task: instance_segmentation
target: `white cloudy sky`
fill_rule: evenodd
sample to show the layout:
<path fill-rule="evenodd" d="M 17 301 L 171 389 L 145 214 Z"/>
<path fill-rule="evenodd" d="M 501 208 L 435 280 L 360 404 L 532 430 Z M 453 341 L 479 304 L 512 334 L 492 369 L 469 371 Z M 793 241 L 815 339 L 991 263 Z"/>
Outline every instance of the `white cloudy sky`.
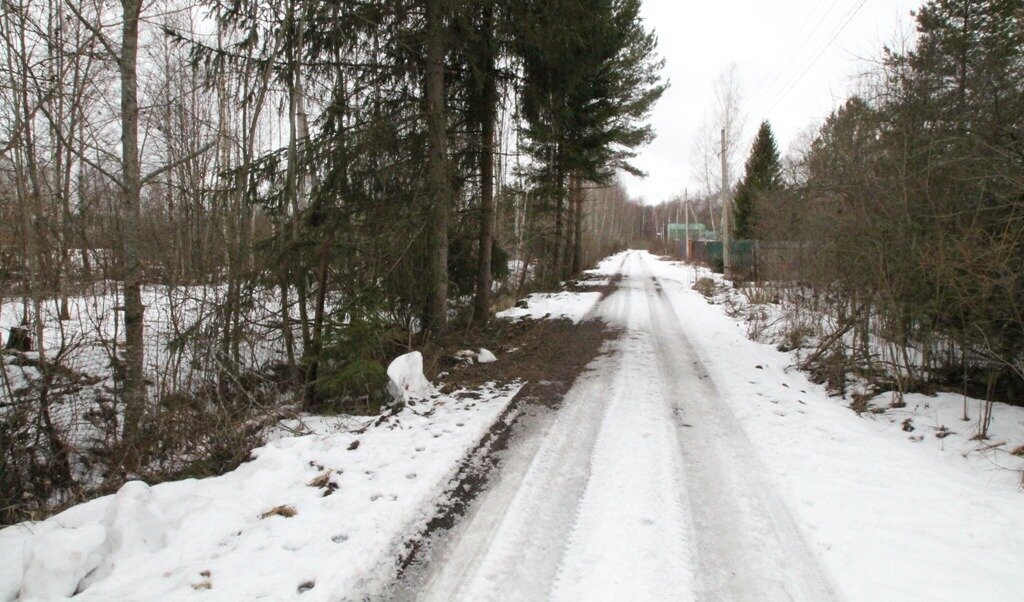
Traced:
<path fill-rule="evenodd" d="M 636 165 L 649 174 L 646 179 L 624 178 L 630 194 L 655 204 L 687 189 L 697 191 L 700 187 L 692 165 L 693 140 L 713 101 L 713 87 L 721 71 L 734 62 L 741 85 L 748 138 L 763 118 L 770 120 L 784 152 L 798 131 L 823 118 L 855 86 L 854 75 L 864 70 L 867 59 L 876 58 L 884 44 L 913 29 L 910 13 L 924 0 L 643 0 L 643 15 L 649 28 L 653 27 L 659 36 L 659 52 L 666 61 L 665 74 L 672 84 L 653 112 L 652 122 L 658 138 L 637 157 Z M 745 156 L 750 140 L 742 141 Z"/>

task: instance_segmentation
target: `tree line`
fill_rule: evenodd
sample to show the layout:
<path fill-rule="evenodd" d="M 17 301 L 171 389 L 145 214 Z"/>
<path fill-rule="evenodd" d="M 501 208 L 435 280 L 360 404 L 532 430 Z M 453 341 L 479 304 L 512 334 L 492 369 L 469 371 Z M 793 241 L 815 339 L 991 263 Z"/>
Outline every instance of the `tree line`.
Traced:
<path fill-rule="evenodd" d="M 640 210 L 614 181 L 618 171 L 638 173 L 629 160 L 653 135 L 645 119 L 664 90 L 654 36 L 639 19 L 640 0 L 385 0 L 185 1 L 2 0 L 0 91 L 0 276 L 5 312 L 18 314 L 2 367 L 5 408 L 18 408 L 21 418 L 4 423 L 9 441 L 47 441 L 48 455 L 14 443 L 5 450 L 5 492 L 42 487 L 40 474 L 58 472 L 69 489 L 90 480 L 74 459 L 82 448 L 69 426 L 88 412 L 100 412 L 99 434 L 122 477 L 154 459 L 148 423 L 169 404 L 181 409 L 181 398 L 251 399 L 254 379 L 297 392 L 304 408 L 316 410 L 378 389 L 388 354 L 444 336 L 453 323 L 486 326 L 496 295 L 573 277 L 598 254 L 622 247 L 637 235 Z M 85 384 L 99 392 L 71 409 L 69 389 Z M 64 325 L 89 315 L 91 336 Z M 101 352 L 87 368 L 74 363 L 88 350 Z M 154 347 L 155 332 L 167 330 L 169 339 Z"/>
<path fill-rule="evenodd" d="M 736 192 L 735 221 L 738 234 L 775 244 L 765 277 L 792 282 L 780 295 L 806 330 L 810 313 L 830 315 L 830 327 L 805 362 L 842 391 L 849 373 L 883 378 L 898 392 L 953 385 L 982 399 L 1024 400 L 1024 20 L 1024 4 L 1018 0 L 929 0 L 916 13 L 917 36 L 912 43 L 884 48 L 878 64 L 864 76 L 859 91 L 830 115 L 811 138 L 781 163 L 768 125 L 762 126 Z M 991 405 L 980 410 L 979 436 L 986 436 Z"/>

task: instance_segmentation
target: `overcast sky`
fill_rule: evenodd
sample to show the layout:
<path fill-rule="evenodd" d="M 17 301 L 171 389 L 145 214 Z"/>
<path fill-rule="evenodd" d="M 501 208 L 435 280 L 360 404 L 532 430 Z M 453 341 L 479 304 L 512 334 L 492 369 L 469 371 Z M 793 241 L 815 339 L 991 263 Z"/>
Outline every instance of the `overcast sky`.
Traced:
<path fill-rule="evenodd" d="M 636 165 L 649 174 L 645 180 L 624 176 L 629 193 L 652 204 L 663 201 L 687 188 L 696 192 L 700 187 L 691 161 L 695 136 L 705 116 L 712 109 L 714 84 L 722 70 L 734 62 L 742 89 L 742 110 L 747 113 L 743 157 L 762 118 L 770 120 L 783 153 L 799 130 L 823 119 L 854 87 L 853 75 L 865 69 L 865 59 L 876 58 L 884 44 L 913 29 L 910 12 L 921 4 L 922 0 L 708 0 L 691 2 L 684 0 L 643 0 L 643 17 L 659 38 L 659 52 L 666 61 L 665 74 L 672 84 L 653 112 L 652 123 L 658 138 L 637 157 Z"/>

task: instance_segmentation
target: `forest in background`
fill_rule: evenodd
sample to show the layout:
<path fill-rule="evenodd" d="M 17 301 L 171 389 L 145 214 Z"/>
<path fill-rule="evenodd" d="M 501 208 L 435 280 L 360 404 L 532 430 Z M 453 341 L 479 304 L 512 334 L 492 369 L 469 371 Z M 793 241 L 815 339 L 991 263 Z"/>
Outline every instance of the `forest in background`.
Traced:
<path fill-rule="evenodd" d="M 386 358 L 414 346 L 430 345 L 452 328 L 485 327 L 494 307 L 529 289 L 572 277 L 588 264 L 638 238 L 645 214 L 613 178 L 653 135 L 645 118 L 662 92 L 655 36 L 640 23 L 639 0 L 445 0 L 162 2 L 83 0 L 4 0 L 0 36 L 0 320 L 7 331 L 0 366 L 0 523 L 22 520 L 116 488 L 130 477 L 158 480 L 220 473 L 245 459 L 267 428 L 284 411 L 375 413 L 385 400 Z"/>

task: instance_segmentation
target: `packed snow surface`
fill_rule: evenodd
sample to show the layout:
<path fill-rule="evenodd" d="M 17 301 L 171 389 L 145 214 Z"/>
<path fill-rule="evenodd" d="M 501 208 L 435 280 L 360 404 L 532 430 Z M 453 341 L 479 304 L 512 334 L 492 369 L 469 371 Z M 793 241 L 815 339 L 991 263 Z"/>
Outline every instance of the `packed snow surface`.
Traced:
<path fill-rule="evenodd" d="M 255 459 L 220 477 L 164 483 L 150 487 L 138 481 L 126 483 L 117 493 L 82 504 L 41 522 L 19 524 L 0 531 L 0 600 L 59 599 L 80 591 L 76 599 L 103 600 L 178 599 L 196 597 L 219 600 L 282 599 L 333 600 L 371 590 L 393 577 L 405 540 L 419 532 L 433 515 L 461 459 L 474 448 L 519 389 L 516 385 L 411 399 L 410 405 L 378 425 L 375 418 L 311 417 L 289 427 L 312 430 L 314 434 L 282 437 L 255 451 Z M 406 358 L 393 373 L 417 381 L 423 376 L 417 358 Z"/>
<path fill-rule="evenodd" d="M 624 331 L 575 383 L 558 410 L 522 434 L 508 448 L 501 473 L 469 510 L 466 517 L 434 551 L 419 585 L 422 597 L 431 600 L 586 599 L 818 600 L 1019 600 L 1023 591 L 1024 505 L 1016 471 L 983 465 L 992 458 L 980 453 L 944 453 L 930 442 L 926 445 L 890 422 L 859 416 L 793 368 L 791 356 L 747 338 L 745 327 L 693 290 L 694 269 L 658 260 L 645 252 L 631 252 L 604 266 L 624 275 L 618 290 L 600 302 L 592 313 Z M 999 415 L 1016 422 L 1002 436 L 1016 436 L 1024 415 L 1004 410 Z M 913 397 L 907 403 L 930 403 Z"/>

